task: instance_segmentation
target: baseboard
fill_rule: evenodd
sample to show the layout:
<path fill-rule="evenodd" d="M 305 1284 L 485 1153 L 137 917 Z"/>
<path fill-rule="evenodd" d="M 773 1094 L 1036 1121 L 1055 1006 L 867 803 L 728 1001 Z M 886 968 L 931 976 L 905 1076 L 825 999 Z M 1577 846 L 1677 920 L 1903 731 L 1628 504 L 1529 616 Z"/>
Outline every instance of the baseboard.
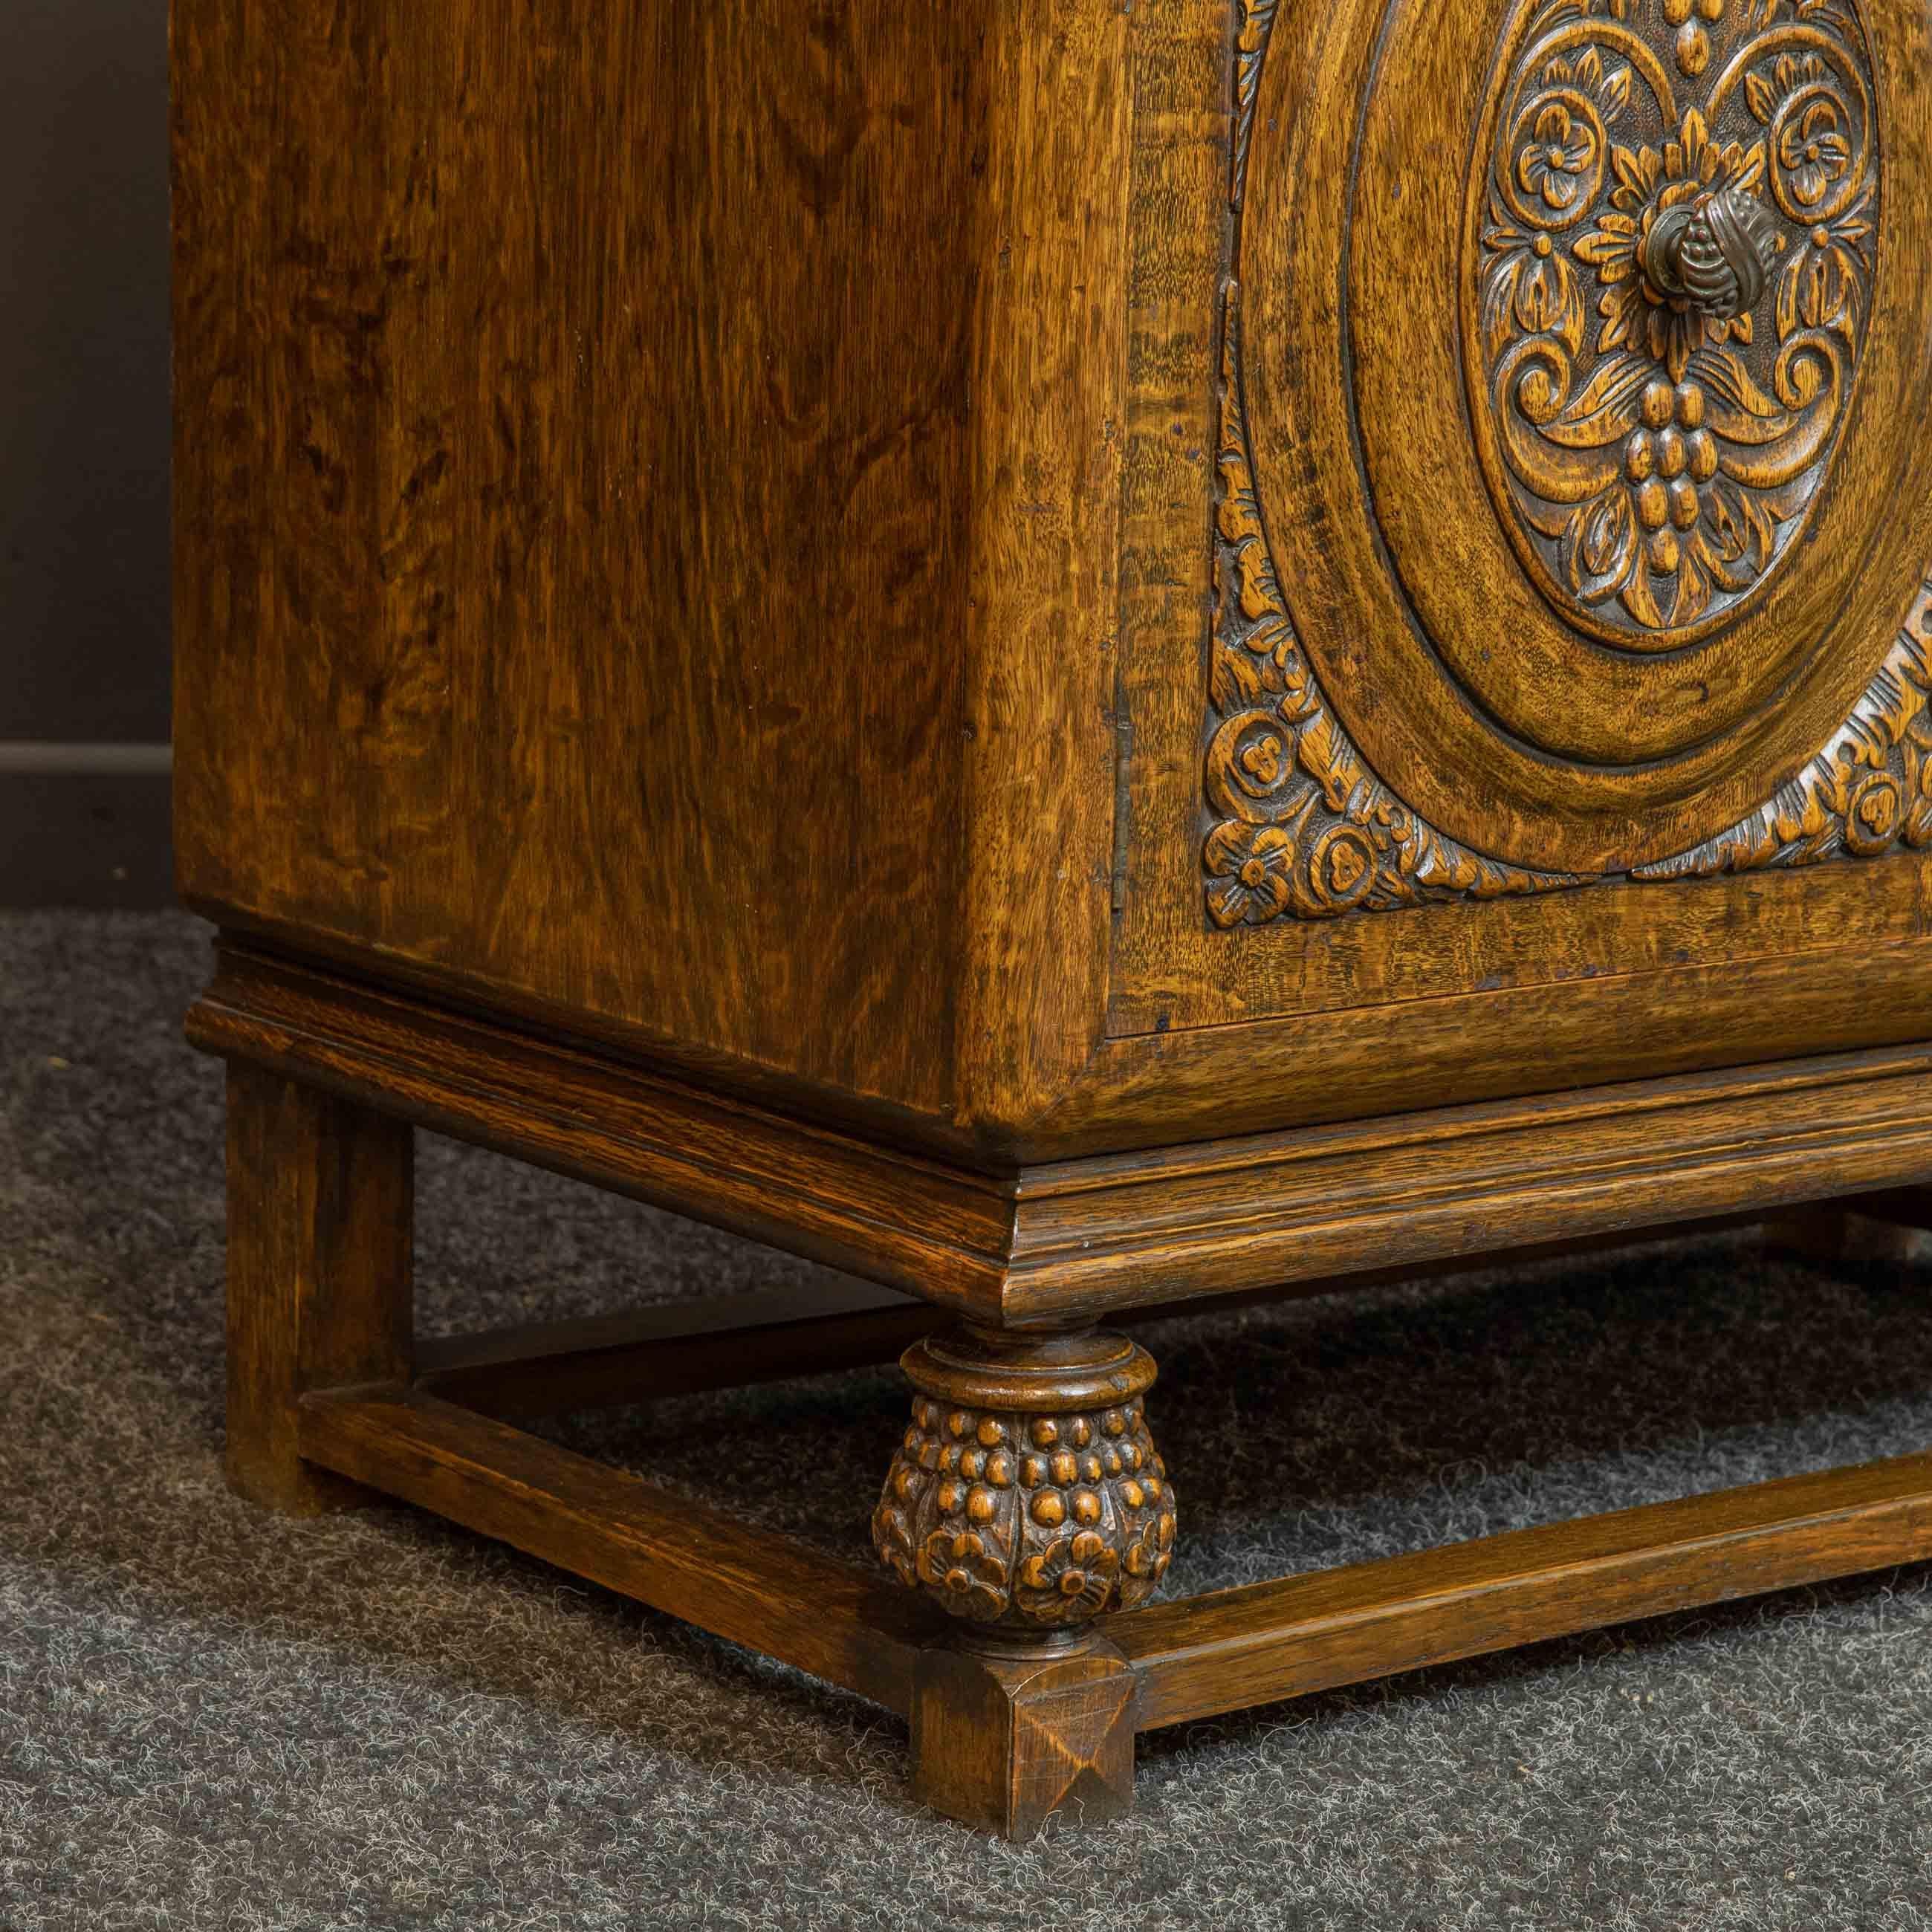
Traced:
<path fill-rule="evenodd" d="M 152 909 L 175 905 L 171 834 L 171 778 L 164 746 L 0 746 L 0 908 L 74 908 Z"/>

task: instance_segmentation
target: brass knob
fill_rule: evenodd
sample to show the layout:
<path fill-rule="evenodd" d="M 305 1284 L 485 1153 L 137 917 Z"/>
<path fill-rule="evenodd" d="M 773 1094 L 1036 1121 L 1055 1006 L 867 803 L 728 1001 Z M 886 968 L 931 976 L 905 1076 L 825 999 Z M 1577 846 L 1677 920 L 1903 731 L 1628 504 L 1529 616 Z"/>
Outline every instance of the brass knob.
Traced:
<path fill-rule="evenodd" d="M 1777 230 L 1774 219 L 1759 198 L 1734 188 L 1726 188 L 1664 211 L 1656 217 L 1642 250 L 1644 272 L 1656 290 L 1666 297 L 1688 301 L 1720 322 L 1730 320 L 1754 308 L 1763 292 L 1776 253 Z"/>

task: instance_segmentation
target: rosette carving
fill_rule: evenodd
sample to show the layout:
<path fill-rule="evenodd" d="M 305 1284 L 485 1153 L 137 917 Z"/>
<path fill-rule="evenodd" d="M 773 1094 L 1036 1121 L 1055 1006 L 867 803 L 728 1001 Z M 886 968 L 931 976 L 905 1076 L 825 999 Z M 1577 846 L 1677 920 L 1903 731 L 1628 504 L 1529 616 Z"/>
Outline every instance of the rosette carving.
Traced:
<path fill-rule="evenodd" d="M 1117 1336 L 1090 1335 L 1036 1345 L 956 1340 L 916 1344 L 904 1363 L 920 1394 L 872 1523 L 878 1554 L 908 1586 L 923 1588 L 949 1615 L 970 1624 L 1016 1631 L 1067 1629 L 1146 1600 L 1169 1566 L 1175 1531 L 1175 1507 L 1165 1466 L 1146 1429 L 1142 1398 L 1155 1373 L 1146 1352 Z"/>

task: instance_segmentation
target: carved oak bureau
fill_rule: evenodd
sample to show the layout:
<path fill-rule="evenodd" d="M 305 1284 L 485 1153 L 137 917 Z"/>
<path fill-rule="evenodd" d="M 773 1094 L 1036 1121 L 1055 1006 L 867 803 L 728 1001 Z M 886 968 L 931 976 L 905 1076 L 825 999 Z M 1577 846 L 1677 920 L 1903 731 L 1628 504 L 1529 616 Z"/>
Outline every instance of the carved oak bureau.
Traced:
<path fill-rule="evenodd" d="M 230 1474 L 244 1494 L 290 1510 L 400 1496 L 852 1688 L 910 1718 L 916 1790 L 952 1815 L 1014 1834 L 1127 1803 L 1136 1731 L 1542 1636 L 1932 1554 L 1932 1458 L 1835 1472 L 1179 1602 L 1161 1595 L 1190 1486 L 1162 1458 L 1154 1362 L 1120 1326 L 1138 1312 L 1842 1199 L 1922 1220 L 1932 1172 L 1932 26 L 1922 0 L 754 0 L 751 2 L 175 0 L 179 864 L 182 892 L 222 933 L 190 1037 L 230 1065 Z M 772 1299 L 418 1344 L 410 1316 L 412 1133 L 426 1126 L 817 1257 L 879 1286 L 804 1306 Z M 844 1565 L 519 1430 L 526 1414 L 894 1357 L 914 1385 L 904 1438 L 883 1444 L 872 1551 Z"/>

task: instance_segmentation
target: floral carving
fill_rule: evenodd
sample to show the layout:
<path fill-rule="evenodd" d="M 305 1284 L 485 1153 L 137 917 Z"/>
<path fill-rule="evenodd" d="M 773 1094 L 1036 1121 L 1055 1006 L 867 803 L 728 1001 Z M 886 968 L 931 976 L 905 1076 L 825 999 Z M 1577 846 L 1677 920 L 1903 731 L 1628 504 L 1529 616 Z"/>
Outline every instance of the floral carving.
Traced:
<path fill-rule="evenodd" d="M 1205 836 L 1208 916 L 1220 928 L 1265 923 L 1285 914 L 1311 919 L 1454 898 L 1537 892 L 1576 882 L 1570 875 L 1532 872 L 1480 856 L 1433 830 L 1372 775 L 1323 697 L 1290 622 L 1256 502 L 1238 377 L 1238 291 L 1229 290 L 1225 318 L 1220 466 L 1219 546 L 1214 698 L 1216 712 L 1207 757 L 1208 801 L 1220 818 Z"/>
<path fill-rule="evenodd" d="M 1845 130 L 1844 116 L 1837 101 L 1827 94 L 1811 100 L 1804 106 L 1802 116 L 1786 119 L 1779 145 L 1779 154 L 1793 198 L 1808 212 L 1822 202 L 1834 183 L 1846 177 L 1853 152 Z"/>
<path fill-rule="evenodd" d="M 989 1552 L 985 1539 L 978 1532 L 940 1528 L 928 1536 L 921 1546 L 916 1571 L 919 1580 L 938 1594 L 948 1612 L 975 1622 L 991 1622 L 1006 1613 L 1010 1601 L 1006 1586 L 1007 1564 L 1004 1555 Z"/>
<path fill-rule="evenodd" d="M 1924 586 L 1882 670 L 1832 741 L 1792 784 L 1741 824 L 1682 856 L 1635 871 L 1639 880 L 1669 880 L 1810 863 L 1834 857 L 1876 858 L 1898 850 L 1932 850 L 1932 582 Z"/>
<path fill-rule="evenodd" d="M 1516 172 L 1522 189 L 1539 196 L 1551 214 L 1567 215 L 1580 202 L 1601 164 L 1602 146 L 1594 116 L 1575 118 L 1560 98 L 1546 99 L 1537 114 L 1530 137 L 1519 150 Z"/>
<path fill-rule="evenodd" d="M 1867 46 L 1852 4 L 1678 4 L 1579 8 L 1576 0 L 1551 0 L 1529 19 L 1502 102 L 1475 262 L 1480 340 L 1471 346 L 1473 404 L 1491 427 L 1484 457 L 1492 494 L 1533 578 L 1568 621 L 1630 650 L 1670 649 L 1735 612 L 1761 591 L 1802 529 L 1849 412 L 1874 269 L 1879 143 Z"/>
<path fill-rule="evenodd" d="M 1148 1434 L 1141 1399 L 1076 1414 L 1038 1414 L 964 1407 L 921 1395 L 872 1520 L 874 1545 L 882 1561 L 908 1585 L 920 1586 L 949 1614 L 970 1622 L 1028 1629 L 1082 1624 L 1108 1610 L 1132 1609 L 1149 1598 L 1170 1564 L 1176 1517 L 1166 1466 Z"/>
<path fill-rule="evenodd" d="M 1033 1622 L 1052 1624 L 1084 1620 L 1100 1612 L 1114 1592 L 1120 1565 L 1120 1555 L 1100 1536 L 1089 1530 L 1055 1540 L 1046 1550 L 1028 1556 L 1020 1564 L 1016 1581 L 1016 1600 L 1019 1608 Z"/>
<path fill-rule="evenodd" d="M 1672 383 L 1684 383 L 1692 353 L 1700 344 L 1751 343 L 1755 329 L 1750 310 L 1722 316 L 1666 292 L 1647 266 L 1659 219 L 1724 190 L 1753 194 L 1762 187 L 1764 154 L 1761 143 L 1747 152 L 1736 142 L 1724 146 L 1711 139 L 1701 113 L 1690 111 L 1678 137 L 1666 143 L 1662 153 L 1648 146 L 1616 150 L 1617 183 L 1592 233 L 1576 244 L 1576 259 L 1596 267 L 1604 289 L 1598 307 L 1604 321 L 1597 346 L 1602 352 L 1635 344 L 1666 369 Z"/>
<path fill-rule="evenodd" d="M 1546 98 L 1517 118 L 1544 146 L 1540 165 L 1511 176 L 1513 194 L 1540 211 L 1534 220 L 1490 214 L 1480 316 L 1486 341 L 1553 339 L 1573 358 L 1587 353 L 1593 312 L 1600 363 L 1570 415 L 1596 434 L 1614 418 L 1615 478 L 1567 515 L 1554 539 L 1560 562 L 1604 601 L 1617 600 L 1638 564 L 1660 581 L 1650 551 L 1712 580 L 1706 608 L 1760 580 L 1795 529 L 1778 514 L 1810 486 L 1750 489 L 1724 466 L 1718 430 L 1778 438 L 1827 391 L 1826 368 L 1844 368 L 1869 304 L 1878 181 L 1868 153 L 1870 94 L 1847 83 L 1847 62 L 1862 74 L 1865 43 L 1854 10 L 1839 0 L 1570 0 L 1548 10 L 1583 39 L 1540 70 Z M 1424 822 L 1368 768 L 1329 706 L 1296 636 L 1256 501 L 1240 381 L 1239 289 L 1231 285 L 1224 309 L 1214 646 L 1206 752 L 1205 914 L 1220 929 L 1471 898 L 1872 857 L 1932 844 L 1932 591 L 1918 600 L 1888 662 L 1842 728 L 1796 782 L 1738 826 L 1684 854 L 1620 874 L 1581 875 L 1526 871 L 1463 848 Z M 1680 182 L 1700 195 L 1732 188 L 1761 201 L 1786 221 L 1764 302 L 1733 316 L 1689 316 L 1636 287 L 1646 214 Z M 1777 36 L 1736 70 L 1756 139 L 1717 138 L 1701 110 L 1678 115 L 1670 139 L 1612 140 L 1630 110 L 1637 62 L 1607 58 L 1598 45 L 1609 28 L 1632 30 L 1660 6 L 1679 74 L 1704 71 L 1714 31 Z M 1274 0 L 1244 0 L 1238 49 L 1237 206 Z M 1580 128 L 1604 128 L 1604 184 L 1588 202 L 1564 184 L 1595 178 Z M 1801 402 L 1796 412 L 1764 388 L 1738 357 L 1777 341 L 1772 382 Z M 1631 642 L 1670 621 L 1660 602 L 1655 626 L 1628 615 Z M 1832 59 L 1815 52 L 1820 36 L 1839 50 Z"/>

